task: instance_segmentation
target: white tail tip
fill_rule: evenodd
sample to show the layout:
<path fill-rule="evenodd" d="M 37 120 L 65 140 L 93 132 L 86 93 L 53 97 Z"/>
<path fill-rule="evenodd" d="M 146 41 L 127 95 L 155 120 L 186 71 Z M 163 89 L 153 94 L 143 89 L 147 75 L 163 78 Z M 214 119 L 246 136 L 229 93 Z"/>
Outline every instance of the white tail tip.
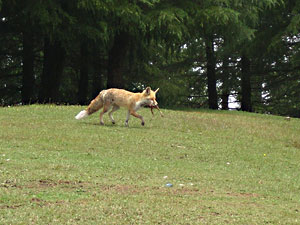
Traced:
<path fill-rule="evenodd" d="M 86 110 L 82 110 L 82 111 L 78 113 L 75 117 L 77 120 L 84 118 L 88 116 L 88 114 Z"/>

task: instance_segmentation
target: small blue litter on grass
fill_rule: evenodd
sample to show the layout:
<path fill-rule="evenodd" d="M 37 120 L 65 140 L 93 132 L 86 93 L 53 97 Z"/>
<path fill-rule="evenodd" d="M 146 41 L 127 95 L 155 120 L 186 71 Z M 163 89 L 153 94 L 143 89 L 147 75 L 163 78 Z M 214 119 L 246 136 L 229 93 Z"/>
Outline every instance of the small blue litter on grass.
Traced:
<path fill-rule="evenodd" d="M 168 183 L 164 186 L 169 187 L 173 187 L 173 184 L 169 183 Z"/>

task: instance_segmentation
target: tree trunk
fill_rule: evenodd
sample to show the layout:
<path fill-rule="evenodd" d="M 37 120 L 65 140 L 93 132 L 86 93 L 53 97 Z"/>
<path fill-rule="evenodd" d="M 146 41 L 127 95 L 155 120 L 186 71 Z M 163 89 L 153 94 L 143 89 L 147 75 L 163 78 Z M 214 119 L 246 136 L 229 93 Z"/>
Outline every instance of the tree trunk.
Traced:
<path fill-rule="evenodd" d="M 24 32 L 23 35 L 23 70 L 21 95 L 23 104 L 29 104 L 33 101 L 35 100 L 34 93 L 35 88 L 34 67 L 34 46 L 33 37 L 31 33 L 29 32 Z"/>
<path fill-rule="evenodd" d="M 222 92 L 222 110 L 228 110 L 229 108 L 229 93 L 227 92 Z"/>
<path fill-rule="evenodd" d="M 124 74 L 126 70 L 126 64 L 127 54 L 129 46 L 129 42 L 130 38 L 128 34 L 125 32 L 121 32 L 117 34 L 116 34 L 113 45 L 109 52 L 108 66 L 107 83 L 107 88 L 123 88 L 125 87 L 124 82 Z"/>
<path fill-rule="evenodd" d="M 88 46 L 84 41 L 81 45 L 80 52 L 80 59 L 81 57 L 80 64 L 80 77 L 78 89 L 78 103 L 83 105 L 87 103 L 88 88 L 89 64 L 89 57 Z"/>
<path fill-rule="evenodd" d="M 92 92 L 91 90 L 92 98 L 93 98 L 98 95 L 101 90 L 105 88 L 104 85 L 103 79 L 108 76 L 106 76 L 107 72 L 107 60 L 104 56 L 100 54 L 99 57 L 95 57 L 97 58 L 97 61 L 93 61 L 92 82 Z M 97 54 L 95 53 L 94 53 L 95 55 Z"/>
<path fill-rule="evenodd" d="M 241 91 L 242 95 L 241 102 L 241 107 L 242 111 L 245 111 L 252 112 L 251 93 L 251 80 L 250 65 L 250 61 L 248 57 L 244 56 L 242 56 L 241 63 L 242 68 L 241 85 Z"/>
<path fill-rule="evenodd" d="M 229 64 L 228 57 L 224 57 L 223 62 L 223 68 L 221 77 L 222 85 L 222 96 L 221 94 L 222 102 L 222 110 L 227 110 L 229 109 L 228 102 L 229 104 L 228 99 L 230 94 L 229 85 Z"/>
<path fill-rule="evenodd" d="M 263 102 L 264 102 L 263 97 L 263 90 L 264 76 L 260 75 L 263 74 L 264 74 L 264 69 L 265 63 L 262 58 L 256 58 L 255 61 L 250 61 L 252 62 L 250 63 L 255 65 L 255 74 L 253 73 L 251 73 L 251 101 L 252 111 L 260 111 L 263 107 L 264 109 Z"/>
<path fill-rule="evenodd" d="M 41 81 L 39 93 L 39 101 L 43 103 L 55 102 L 59 102 L 59 89 L 63 72 L 65 57 L 65 51 L 60 42 L 56 41 L 51 42 L 47 37 L 44 42 L 44 53 L 43 72 L 41 77 Z"/>
<path fill-rule="evenodd" d="M 218 100 L 216 86 L 216 73 L 215 69 L 216 63 L 214 52 L 214 47 L 213 38 L 208 38 L 210 39 L 206 39 L 206 48 L 207 68 L 207 76 L 208 94 L 208 98 L 209 108 L 212 109 L 218 109 Z"/>

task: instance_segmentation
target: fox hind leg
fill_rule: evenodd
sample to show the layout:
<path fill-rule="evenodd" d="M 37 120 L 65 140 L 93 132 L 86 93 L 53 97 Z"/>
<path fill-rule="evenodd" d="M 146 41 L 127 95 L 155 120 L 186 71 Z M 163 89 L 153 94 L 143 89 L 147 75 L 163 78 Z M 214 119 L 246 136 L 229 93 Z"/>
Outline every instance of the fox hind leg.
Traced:
<path fill-rule="evenodd" d="M 100 125 L 104 125 L 103 116 L 110 108 L 110 104 L 105 104 L 101 113 L 100 114 Z"/>
<path fill-rule="evenodd" d="M 114 105 L 112 109 L 108 114 L 112 122 L 112 124 L 115 124 L 115 121 L 112 115 L 113 112 L 117 111 L 120 107 L 116 105 Z"/>
<path fill-rule="evenodd" d="M 130 116 L 130 110 L 128 110 L 127 117 L 126 116 L 125 126 L 128 127 L 128 123 Z"/>

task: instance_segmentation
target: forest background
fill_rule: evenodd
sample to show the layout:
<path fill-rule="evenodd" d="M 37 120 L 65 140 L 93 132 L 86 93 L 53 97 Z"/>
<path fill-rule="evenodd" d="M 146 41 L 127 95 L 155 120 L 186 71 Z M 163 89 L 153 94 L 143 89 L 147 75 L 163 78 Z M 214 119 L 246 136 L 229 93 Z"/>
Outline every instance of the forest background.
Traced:
<path fill-rule="evenodd" d="M 300 1 L 294 0 L 67 0 L 0 0 L 0 105 L 43 103 L 74 104 L 86 104 L 103 89 L 112 87 L 123 88 L 133 91 L 140 91 L 147 86 L 159 89 L 158 101 L 161 107 L 190 107 L 228 110 L 232 99 L 237 103 L 239 109 L 245 111 L 300 117 Z"/>

